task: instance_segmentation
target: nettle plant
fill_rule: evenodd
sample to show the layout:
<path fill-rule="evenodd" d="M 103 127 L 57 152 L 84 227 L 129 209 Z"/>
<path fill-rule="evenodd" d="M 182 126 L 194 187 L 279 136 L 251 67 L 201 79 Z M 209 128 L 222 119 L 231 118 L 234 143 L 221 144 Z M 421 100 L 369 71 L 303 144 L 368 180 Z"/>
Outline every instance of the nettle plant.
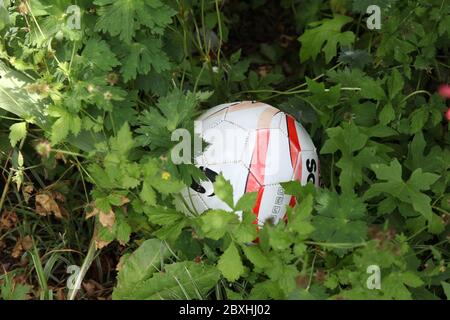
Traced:
<path fill-rule="evenodd" d="M 439 84 L 449 82 L 450 5 L 442 0 L 412 1 L 252 1 L 237 4 L 232 1 L 108 0 L 4 0 L 0 2 L 0 152 L 3 176 L 0 210 L 32 210 L 35 201 L 41 215 L 55 215 L 50 227 L 74 237 L 67 247 L 80 245 L 76 233 L 88 233 L 80 249 L 87 253 L 77 280 L 84 279 L 96 253 L 118 245 L 123 253 L 117 266 L 118 274 L 112 295 L 114 299 L 437 299 L 450 298 L 449 237 L 450 205 L 449 184 L 450 152 L 445 100 L 435 92 Z M 309 131 L 320 151 L 322 188 L 291 182 L 283 184 L 286 193 L 297 197 L 297 204 L 287 210 L 287 221 L 257 229 L 252 211 L 256 196 L 251 192 L 233 204 L 231 184 L 219 175 L 214 184 L 215 194 L 233 210 L 211 210 L 197 216 L 181 213 L 174 204 L 181 189 L 206 176 L 192 164 L 174 164 L 170 155 L 177 142 L 171 140 L 172 131 L 182 128 L 193 133 L 193 122 L 205 108 L 221 103 L 246 99 L 266 101 L 295 116 Z M 381 29 L 373 31 L 366 26 L 366 9 L 370 4 L 380 7 Z M 24 297 L 25 286 L 12 287 L 10 278 L 4 278 L 0 297 Z M 50 236 L 41 230 L 34 237 L 33 257 L 39 261 L 39 251 L 50 251 L 44 239 Z M 242 21 L 255 21 L 255 11 L 263 18 L 278 13 L 277 25 L 260 26 L 260 21 L 250 22 L 250 32 Z M 39 278 L 43 298 L 48 297 L 47 279 Z M 55 192 L 66 195 L 67 209 L 55 196 Z M 371 270 L 378 270 L 379 277 L 371 287 Z M 69 290 L 69 299 L 77 296 L 77 288 Z M 10 232 L 0 240 L 20 237 Z M 46 219 L 32 213 L 33 219 Z M 243 211 L 241 220 L 234 214 Z"/>

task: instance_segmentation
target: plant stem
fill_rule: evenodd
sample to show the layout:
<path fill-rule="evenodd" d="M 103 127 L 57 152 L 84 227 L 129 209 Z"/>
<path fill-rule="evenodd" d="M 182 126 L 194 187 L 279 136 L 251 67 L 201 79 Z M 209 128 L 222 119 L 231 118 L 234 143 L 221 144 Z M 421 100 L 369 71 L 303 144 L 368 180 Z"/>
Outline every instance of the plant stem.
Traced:
<path fill-rule="evenodd" d="M 81 286 L 82 281 L 93 261 L 94 256 L 96 251 L 96 247 L 94 237 L 92 237 L 90 245 L 87 254 L 84 260 L 79 272 L 76 277 L 74 285 L 74 288 L 69 290 L 68 296 L 68 300 L 74 300 L 78 291 Z"/>

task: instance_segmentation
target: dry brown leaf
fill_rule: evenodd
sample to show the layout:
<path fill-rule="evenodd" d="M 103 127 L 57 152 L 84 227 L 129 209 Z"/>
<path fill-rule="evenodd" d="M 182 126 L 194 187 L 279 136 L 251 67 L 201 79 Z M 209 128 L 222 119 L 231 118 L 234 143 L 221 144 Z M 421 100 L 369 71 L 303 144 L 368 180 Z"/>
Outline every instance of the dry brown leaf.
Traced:
<path fill-rule="evenodd" d="M 96 238 L 95 241 L 96 249 L 98 250 L 103 248 L 107 246 L 110 242 L 111 241 L 107 241 Z"/>
<path fill-rule="evenodd" d="M 31 237 L 31 236 L 28 235 L 18 240 L 15 245 L 12 251 L 11 256 L 14 258 L 18 258 L 22 253 L 24 251 L 30 250 L 33 246 L 33 241 Z"/>
<path fill-rule="evenodd" d="M 59 300 L 66 300 L 65 291 L 64 293 L 65 289 L 63 288 L 59 288 L 57 289 L 56 290 L 56 299 Z"/>
<path fill-rule="evenodd" d="M 99 283 L 94 280 L 91 279 L 82 283 L 83 287 L 85 290 L 88 297 L 97 297 L 104 289 L 104 287 Z"/>
<path fill-rule="evenodd" d="M 30 250 L 33 246 L 33 241 L 31 237 L 31 236 L 27 235 L 29 236 L 26 236 L 21 240 L 22 244 L 22 248 L 25 250 Z"/>
<path fill-rule="evenodd" d="M 52 191 L 51 193 L 55 200 L 56 199 L 58 201 L 62 203 L 66 202 L 66 197 L 61 193 L 57 191 Z"/>
<path fill-rule="evenodd" d="M 64 154 L 60 152 L 56 152 L 55 155 L 55 159 L 60 160 L 62 160 L 64 163 L 65 165 L 67 162 L 67 160 Z"/>
<path fill-rule="evenodd" d="M 54 197 L 51 193 L 46 192 L 44 193 L 40 193 L 36 195 L 36 211 L 39 215 L 43 216 L 47 216 L 51 214 L 54 214 L 57 218 L 61 219 L 63 217 L 62 214 L 61 210 Z"/>
<path fill-rule="evenodd" d="M 95 284 L 90 281 L 86 281 L 88 282 L 83 282 L 82 285 L 84 289 L 85 290 L 88 297 L 93 297 L 95 294 L 96 287 Z"/>
<path fill-rule="evenodd" d="M 34 191 L 34 187 L 32 183 L 28 182 L 27 182 L 23 184 L 22 189 L 22 194 L 26 203 L 28 204 L 29 200 L 30 199 L 32 194 Z"/>
<path fill-rule="evenodd" d="M 12 251 L 11 256 L 14 258 L 18 258 L 21 254 L 23 252 L 23 248 L 20 240 L 18 241 L 17 241 Z"/>
<path fill-rule="evenodd" d="M 18 220 L 16 213 L 13 211 L 11 211 L 5 210 L 2 214 L 0 218 L 0 230 L 5 229 L 3 230 L 8 230 L 14 227 L 16 224 Z"/>
<path fill-rule="evenodd" d="M 24 273 L 20 274 L 16 276 L 12 279 L 12 281 L 15 285 L 20 284 L 28 284 L 27 281 L 27 277 Z"/>
<path fill-rule="evenodd" d="M 130 199 L 124 196 L 121 196 L 121 206 L 125 205 L 126 204 L 130 203 Z"/>
<path fill-rule="evenodd" d="M 113 225 L 114 227 L 115 219 L 115 214 L 111 209 L 108 214 L 102 211 L 100 211 L 99 216 L 99 222 L 100 222 L 102 226 L 108 228 L 111 232 Z"/>
<path fill-rule="evenodd" d="M 89 205 L 86 211 L 85 218 L 86 220 L 99 214 L 100 210 L 94 206 L 93 205 Z"/>

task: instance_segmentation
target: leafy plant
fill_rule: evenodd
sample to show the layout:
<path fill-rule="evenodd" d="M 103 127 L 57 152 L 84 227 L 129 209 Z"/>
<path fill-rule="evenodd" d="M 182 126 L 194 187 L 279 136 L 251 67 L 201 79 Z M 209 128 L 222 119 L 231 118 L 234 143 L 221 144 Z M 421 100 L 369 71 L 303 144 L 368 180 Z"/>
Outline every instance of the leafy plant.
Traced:
<path fill-rule="evenodd" d="M 449 299 L 450 197 L 449 190 L 450 172 L 448 101 L 438 86 L 449 82 L 450 4 L 442 0 L 392 1 L 264 1 L 78 0 L 75 4 L 66 0 L 3 0 L 0 9 L 0 235 L 0 297 L 4 299 L 49 298 L 180 299 Z M 171 156 L 178 143 L 172 139 L 173 130 L 184 129 L 195 137 L 193 121 L 210 106 L 238 100 L 260 100 L 292 114 L 307 129 L 320 153 L 321 189 L 291 181 L 283 184 L 286 193 L 297 198 L 295 206 L 287 208 L 287 219 L 275 225 L 269 221 L 261 228 L 256 225 L 252 210 L 257 194 L 250 193 L 233 203 L 233 186 L 219 174 L 214 184 L 214 192 L 230 209 L 187 214 L 180 210 L 180 191 L 206 175 L 192 164 L 175 164 Z M 364 16 L 368 5 L 379 5 L 382 17 L 381 30 L 369 30 Z M 68 265 L 81 265 L 81 289 L 67 291 Z M 371 265 L 380 268 L 381 288 L 370 290 L 367 285 Z M 32 261 L 19 259 L 28 250 L 25 239 L 33 235 Z"/>

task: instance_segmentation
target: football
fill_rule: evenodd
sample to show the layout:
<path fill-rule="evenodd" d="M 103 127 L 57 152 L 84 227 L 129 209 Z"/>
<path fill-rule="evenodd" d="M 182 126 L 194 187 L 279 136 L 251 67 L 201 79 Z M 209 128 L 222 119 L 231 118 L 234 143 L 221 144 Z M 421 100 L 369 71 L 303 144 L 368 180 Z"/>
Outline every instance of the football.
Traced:
<path fill-rule="evenodd" d="M 297 180 L 304 184 L 309 182 L 319 186 L 319 161 L 316 149 L 309 135 L 299 122 L 293 117 L 268 104 L 252 101 L 245 101 L 218 105 L 200 116 L 195 125 L 195 129 L 207 145 L 201 153 L 195 157 L 195 165 L 203 171 L 208 180 L 194 183 L 190 187 L 182 191 L 183 204 L 181 209 L 198 215 L 209 209 L 219 209 L 230 210 L 227 204 L 214 195 L 213 184 L 217 175 L 221 174 L 225 179 L 229 180 L 233 188 L 233 199 L 235 204 L 242 195 L 248 192 L 257 192 L 257 199 L 253 209 L 258 225 L 262 226 L 267 219 L 271 219 L 275 224 L 285 216 L 286 206 L 295 204 L 295 198 L 285 193 L 280 183 Z"/>

